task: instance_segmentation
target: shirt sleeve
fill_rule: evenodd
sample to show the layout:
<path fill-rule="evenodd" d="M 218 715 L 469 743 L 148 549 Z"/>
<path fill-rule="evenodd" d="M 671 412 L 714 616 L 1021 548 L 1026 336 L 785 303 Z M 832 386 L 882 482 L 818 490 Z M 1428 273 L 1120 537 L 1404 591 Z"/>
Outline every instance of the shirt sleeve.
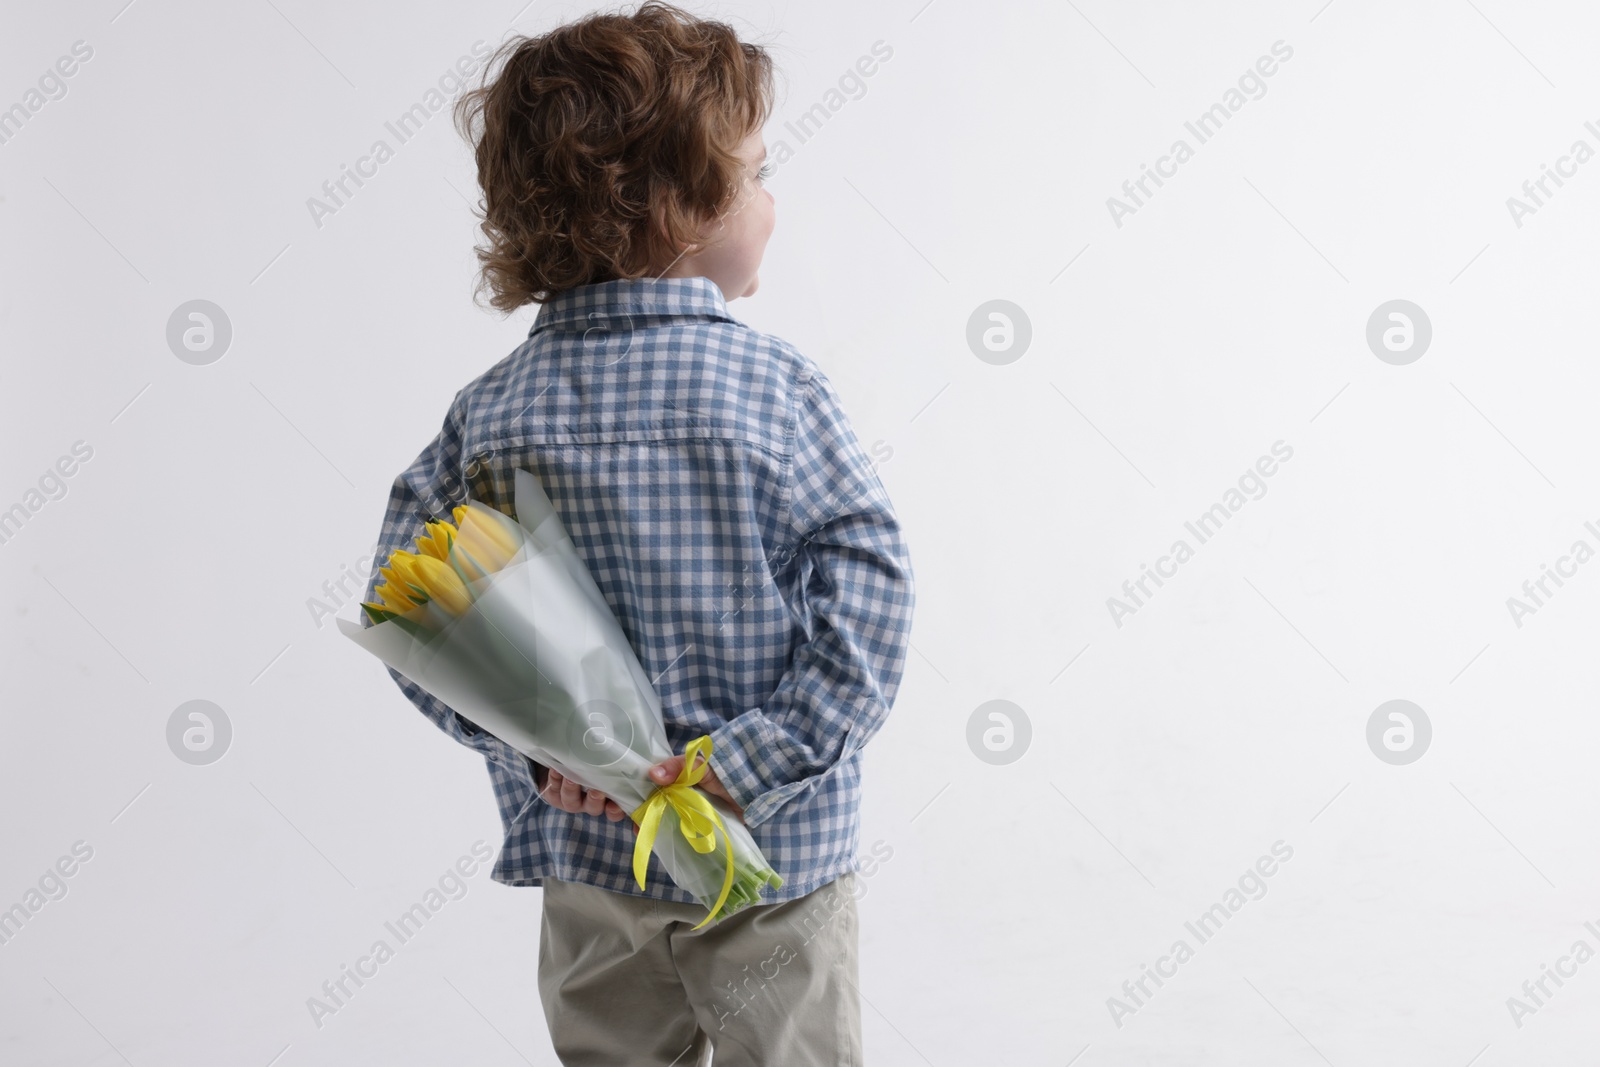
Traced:
<path fill-rule="evenodd" d="M 747 710 L 712 732 L 714 770 L 727 790 L 744 810 L 746 825 L 757 826 L 864 745 L 881 727 L 892 705 L 905 665 L 914 598 L 913 575 L 899 524 L 877 474 L 860 447 L 829 379 L 814 371 L 799 399 L 789 480 L 790 508 L 805 636 L 774 693 L 762 707 Z"/>
<path fill-rule="evenodd" d="M 463 435 L 461 394 L 457 394 L 438 436 L 393 483 L 375 558 L 384 564 L 395 549 L 414 550 L 413 540 L 423 532 L 425 523 L 432 517 L 448 518 L 453 505 L 465 502 L 467 491 L 461 460 Z M 408 699 L 430 720 L 453 739 L 483 754 L 488 760 L 533 778 L 535 765 L 507 743 L 465 719 L 390 666 L 387 670 Z M 383 580 L 375 568 L 364 599 L 376 602 L 376 587 Z M 372 624 L 362 612 L 363 625 Z"/>

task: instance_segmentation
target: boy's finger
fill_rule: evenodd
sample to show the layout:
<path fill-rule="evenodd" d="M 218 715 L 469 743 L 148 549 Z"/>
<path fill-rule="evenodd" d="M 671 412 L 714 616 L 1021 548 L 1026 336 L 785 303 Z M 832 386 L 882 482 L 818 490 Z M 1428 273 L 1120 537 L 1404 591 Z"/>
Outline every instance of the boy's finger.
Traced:
<path fill-rule="evenodd" d="M 612 801 L 608 800 L 605 806 L 605 814 L 608 819 L 614 822 L 622 819 L 627 815 L 619 805 Z"/>
<path fill-rule="evenodd" d="M 581 810 L 583 789 L 578 783 L 570 779 L 563 779 L 560 792 L 561 800 L 561 805 L 565 810 L 575 813 Z"/>
<path fill-rule="evenodd" d="M 670 783 L 678 777 L 681 772 L 684 762 L 684 757 L 680 755 L 670 757 L 651 769 L 650 773 L 651 779 L 660 784 Z"/>
<path fill-rule="evenodd" d="M 602 814 L 606 808 L 607 798 L 603 793 L 593 790 L 588 790 L 585 795 L 583 801 L 583 809 L 587 814 L 596 815 Z"/>

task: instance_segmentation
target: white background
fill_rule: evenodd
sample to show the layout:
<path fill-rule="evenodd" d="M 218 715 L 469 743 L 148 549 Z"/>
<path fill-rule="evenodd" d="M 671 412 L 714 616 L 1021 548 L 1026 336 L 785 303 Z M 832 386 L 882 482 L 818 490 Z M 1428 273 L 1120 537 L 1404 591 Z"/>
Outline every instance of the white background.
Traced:
<path fill-rule="evenodd" d="M 796 150 L 771 183 L 779 211 L 758 294 L 732 312 L 803 349 L 833 377 L 905 523 L 918 585 L 914 648 L 893 716 L 870 747 L 863 841 L 893 848 L 861 903 L 864 1037 L 872 1064 L 1577 1065 L 1594 1055 L 1600 963 L 1588 963 L 1518 1028 L 1506 1003 L 1599 920 L 1594 643 L 1600 564 L 1591 562 L 1517 627 L 1505 603 L 1597 522 L 1593 258 L 1600 162 L 1589 163 L 1518 228 L 1505 203 L 1600 119 L 1599 20 L 1584 5 L 1483 0 L 1116 4 L 844 3 L 695 5 L 771 46 L 785 77 L 767 142 Z M 318 228 L 305 205 L 473 45 L 555 26 L 583 4 L 98 1 L 12 8 L 0 39 L 0 107 L 10 107 L 79 39 L 95 53 L 0 152 L 0 509 L 17 502 L 80 439 L 94 454 L 1 550 L 0 909 L 19 901 L 77 840 L 95 854 L 0 952 L 0 1063 L 35 1065 L 554 1064 L 535 986 L 540 891 L 493 885 L 484 872 L 320 1029 L 305 1004 L 479 839 L 500 845 L 484 764 L 413 711 L 379 666 L 306 606 L 374 541 L 390 482 L 434 433 L 454 391 L 523 340 L 534 309 L 504 319 L 474 306 L 471 159 L 442 113 Z M 1136 615 L 1116 626 L 1106 604 L 1281 439 L 1294 456 Z M 1294 856 L 1161 990 L 1117 1026 L 1108 1004 L 1279 840 Z M 1431 348 L 1405 367 L 1379 361 L 1364 340 L 1372 310 L 1395 298 L 1417 302 L 1433 322 Z M 1368 716 L 1396 697 L 1426 709 L 1434 741 L 1418 762 L 1392 767 L 1367 748 Z M 167 348 L 167 317 L 193 298 L 220 304 L 235 332 L 223 359 L 194 367 Z M 167 748 L 167 719 L 192 698 L 224 708 L 234 739 L 219 763 L 190 767 Z M 1021 359 L 994 366 L 968 349 L 967 318 L 991 298 L 1022 306 L 1034 335 Z M 1016 702 L 1033 724 L 1023 758 L 993 767 L 967 747 L 968 717 L 993 698 Z M 1294 56 L 1203 146 L 1184 130 L 1280 39 Z M 894 54 L 805 145 L 784 130 L 880 40 Z M 1105 202 L 1181 136 L 1196 155 L 1119 228 Z"/>

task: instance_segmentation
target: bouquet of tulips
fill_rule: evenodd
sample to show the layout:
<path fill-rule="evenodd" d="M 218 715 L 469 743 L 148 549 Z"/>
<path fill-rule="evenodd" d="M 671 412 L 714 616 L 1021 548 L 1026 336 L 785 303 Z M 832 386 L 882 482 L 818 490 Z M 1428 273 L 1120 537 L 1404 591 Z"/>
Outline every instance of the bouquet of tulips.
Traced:
<path fill-rule="evenodd" d="M 709 736 L 687 745 L 683 772 L 675 783 L 657 787 L 647 777 L 651 767 L 670 756 L 659 697 L 538 482 L 528 471 L 517 471 L 515 485 L 516 520 L 475 501 L 454 509 L 453 522 L 429 521 L 414 553 L 396 550 L 380 571 L 379 602 L 363 605 L 372 626 L 340 619 L 343 633 L 458 713 L 536 761 L 617 801 L 639 825 L 632 867 L 642 889 L 652 850 L 674 882 L 709 908 L 704 924 L 758 901 L 763 888 L 782 884 L 744 825 L 725 803 L 695 788 L 711 755 Z"/>

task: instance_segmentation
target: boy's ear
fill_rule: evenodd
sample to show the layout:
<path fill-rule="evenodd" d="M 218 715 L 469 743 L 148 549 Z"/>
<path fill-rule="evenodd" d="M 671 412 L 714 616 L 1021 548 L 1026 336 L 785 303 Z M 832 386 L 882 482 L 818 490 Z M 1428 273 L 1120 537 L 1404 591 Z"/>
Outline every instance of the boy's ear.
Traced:
<path fill-rule="evenodd" d="M 671 238 L 666 222 L 664 208 L 658 203 L 652 211 L 652 225 L 655 233 L 667 243 L 672 254 L 679 257 L 700 251 L 704 246 L 703 242 L 692 242 L 685 247 L 679 247 Z"/>

